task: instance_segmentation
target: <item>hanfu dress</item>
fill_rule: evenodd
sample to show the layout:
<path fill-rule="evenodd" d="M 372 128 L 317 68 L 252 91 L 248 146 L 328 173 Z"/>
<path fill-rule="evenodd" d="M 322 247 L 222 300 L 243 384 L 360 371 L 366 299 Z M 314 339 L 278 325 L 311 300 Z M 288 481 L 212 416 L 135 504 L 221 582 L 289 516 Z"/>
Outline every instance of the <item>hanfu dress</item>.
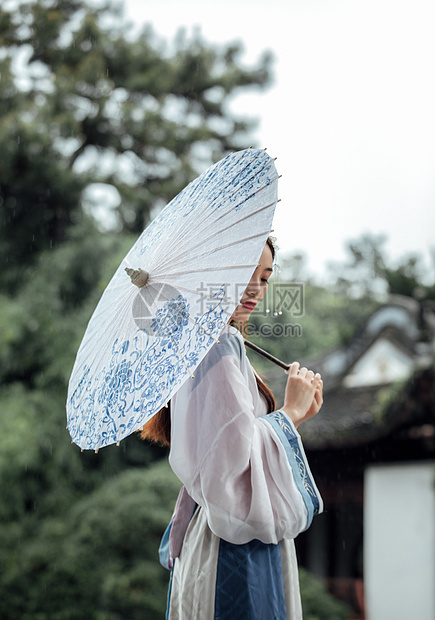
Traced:
<path fill-rule="evenodd" d="M 314 515 L 322 511 L 323 505 L 309 468 L 299 434 L 290 419 L 280 409 L 268 414 L 265 400 L 259 392 L 254 372 L 246 355 L 242 335 L 228 324 L 220 338 L 220 342 L 214 345 L 195 371 L 195 377 L 186 382 L 171 401 L 171 445 L 169 461 L 173 470 L 183 484 L 171 522 L 163 538 L 160 553 L 161 563 L 171 569 L 167 615 L 167 620 L 296 620 L 302 616 L 294 538 L 309 527 Z"/>

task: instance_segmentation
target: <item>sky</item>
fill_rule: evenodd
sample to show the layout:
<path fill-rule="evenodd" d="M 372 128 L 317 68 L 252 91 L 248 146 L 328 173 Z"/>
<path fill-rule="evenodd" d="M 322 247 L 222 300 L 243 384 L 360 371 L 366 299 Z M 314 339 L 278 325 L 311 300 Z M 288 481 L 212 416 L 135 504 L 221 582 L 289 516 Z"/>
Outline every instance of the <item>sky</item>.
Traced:
<path fill-rule="evenodd" d="M 384 251 L 391 264 L 408 255 L 418 253 L 430 264 L 431 248 L 435 252 L 435 5 L 432 0 L 182 0 L 124 0 L 125 16 L 137 29 L 147 22 L 158 36 L 170 42 L 179 29 L 184 27 L 189 35 L 197 27 L 206 43 L 221 45 L 240 40 L 244 47 L 243 63 L 255 64 L 264 50 L 274 54 L 274 81 L 267 91 L 251 90 L 236 97 L 231 108 L 238 115 L 259 118 L 259 125 L 253 135 L 254 146 L 267 148 L 282 176 L 279 186 L 280 201 L 275 213 L 274 230 L 281 252 L 304 253 L 312 274 L 322 274 L 330 261 L 344 261 L 346 243 L 366 233 L 387 236 Z"/>

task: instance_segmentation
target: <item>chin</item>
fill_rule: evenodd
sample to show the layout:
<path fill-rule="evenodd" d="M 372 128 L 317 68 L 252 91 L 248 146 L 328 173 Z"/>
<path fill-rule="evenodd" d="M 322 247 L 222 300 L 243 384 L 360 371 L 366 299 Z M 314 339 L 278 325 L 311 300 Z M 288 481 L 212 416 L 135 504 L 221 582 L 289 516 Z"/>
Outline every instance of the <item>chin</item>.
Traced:
<path fill-rule="evenodd" d="M 240 310 L 236 310 L 233 314 L 231 318 L 231 320 L 232 320 L 240 322 L 245 322 L 249 320 L 251 313 L 250 311 L 247 311 L 244 309 Z"/>

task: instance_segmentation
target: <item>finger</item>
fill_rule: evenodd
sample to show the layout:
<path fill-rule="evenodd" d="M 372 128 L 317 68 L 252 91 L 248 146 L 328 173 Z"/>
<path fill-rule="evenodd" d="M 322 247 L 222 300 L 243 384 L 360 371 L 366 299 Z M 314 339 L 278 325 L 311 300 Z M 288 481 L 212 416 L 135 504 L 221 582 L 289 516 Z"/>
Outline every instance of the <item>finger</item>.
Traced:
<path fill-rule="evenodd" d="M 293 362 L 290 366 L 288 370 L 285 372 L 290 375 L 296 375 L 298 374 L 299 366 L 300 366 L 299 362 Z"/>
<path fill-rule="evenodd" d="M 305 378 L 308 372 L 308 369 L 306 367 L 302 367 L 302 369 L 301 367 L 298 374 L 302 377 Z"/>
<path fill-rule="evenodd" d="M 318 386 L 315 391 L 314 398 L 319 405 L 321 405 L 323 402 L 323 395 L 322 386 Z"/>
<path fill-rule="evenodd" d="M 316 394 L 323 394 L 323 383 L 322 381 L 316 385 L 314 384 L 312 385 L 315 385 Z"/>

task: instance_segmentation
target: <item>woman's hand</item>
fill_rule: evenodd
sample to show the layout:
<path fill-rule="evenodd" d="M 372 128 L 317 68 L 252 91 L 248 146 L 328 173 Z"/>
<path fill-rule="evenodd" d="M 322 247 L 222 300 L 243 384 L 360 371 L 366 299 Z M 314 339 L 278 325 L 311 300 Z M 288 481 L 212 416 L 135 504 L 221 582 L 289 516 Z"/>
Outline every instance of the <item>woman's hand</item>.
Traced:
<path fill-rule="evenodd" d="M 315 374 L 306 368 L 299 368 L 299 362 L 294 362 L 290 367 L 288 373 L 288 378 L 285 393 L 284 404 L 281 408 L 292 421 L 296 428 L 301 423 L 316 415 L 319 411 L 323 403 L 323 383 L 319 373 Z"/>

